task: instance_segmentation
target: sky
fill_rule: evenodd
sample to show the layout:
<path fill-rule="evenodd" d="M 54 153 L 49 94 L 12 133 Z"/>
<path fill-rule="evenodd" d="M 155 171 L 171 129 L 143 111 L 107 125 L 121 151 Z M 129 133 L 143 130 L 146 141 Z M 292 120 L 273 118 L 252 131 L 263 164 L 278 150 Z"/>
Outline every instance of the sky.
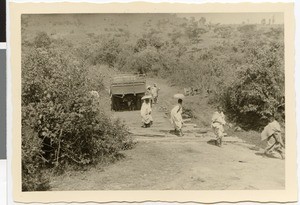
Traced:
<path fill-rule="evenodd" d="M 284 20 L 283 13 L 205 13 L 199 14 L 201 13 L 197 14 L 177 14 L 178 17 L 185 17 L 189 18 L 193 16 L 196 18 L 194 19 L 201 19 L 199 18 L 204 17 L 206 18 L 206 22 L 216 23 L 227 24 L 240 24 L 243 22 L 252 24 L 260 24 L 262 19 L 266 19 L 266 22 L 268 22 L 268 19 L 272 19 L 274 15 L 275 24 L 283 24 Z"/>

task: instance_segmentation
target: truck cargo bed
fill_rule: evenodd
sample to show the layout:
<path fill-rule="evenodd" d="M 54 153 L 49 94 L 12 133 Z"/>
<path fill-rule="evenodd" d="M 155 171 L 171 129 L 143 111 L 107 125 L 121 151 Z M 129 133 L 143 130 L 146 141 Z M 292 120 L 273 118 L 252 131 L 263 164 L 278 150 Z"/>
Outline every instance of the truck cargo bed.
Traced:
<path fill-rule="evenodd" d="M 111 85 L 111 90 L 110 90 L 112 95 L 117 95 L 134 94 L 145 93 L 145 83 L 122 83 L 118 84 L 115 84 Z"/>

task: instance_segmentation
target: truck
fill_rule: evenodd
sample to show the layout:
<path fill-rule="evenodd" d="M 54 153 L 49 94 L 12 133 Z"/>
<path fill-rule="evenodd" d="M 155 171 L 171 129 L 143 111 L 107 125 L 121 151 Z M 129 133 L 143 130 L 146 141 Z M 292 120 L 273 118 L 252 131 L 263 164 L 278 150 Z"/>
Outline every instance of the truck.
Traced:
<path fill-rule="evenodd" d="M 145 75 L 137 74 L 120 74 L 113 77 L 110 87 L 111 109 L 114 111 L 136 110 L 140 110 L 141 108 L 142 102 L 141 98 L 145 95 L 146 89 L 146 80 Z"/>

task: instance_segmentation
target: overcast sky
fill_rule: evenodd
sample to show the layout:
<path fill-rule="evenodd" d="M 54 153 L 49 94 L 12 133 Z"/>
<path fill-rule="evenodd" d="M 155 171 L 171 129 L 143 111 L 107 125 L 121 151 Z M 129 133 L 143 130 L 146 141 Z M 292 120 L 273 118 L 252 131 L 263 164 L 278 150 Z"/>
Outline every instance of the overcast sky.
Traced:
<path fill-rule="evenodd" d="M 205 17 L 207 22 L 215 23 L 228 24 L 240 24 L 243 22 L 248 23 L 252 23 L 256 24 L 257 23 L 261 23 L 261 19 L 266 19 L 266 22 L 268 22 L 268 19 L 272 19 L 274 16 L 274 20 L 275 24 L 283 24 L 284 22 L 283 13 L 208 13 L 202 14 L 204 13 L 200 14 L 177 14 L 177 16 L 182 17 L 186 17 L 188 18 L 193 16 L 197 19 L 200 19 L 201 17 Z"/>

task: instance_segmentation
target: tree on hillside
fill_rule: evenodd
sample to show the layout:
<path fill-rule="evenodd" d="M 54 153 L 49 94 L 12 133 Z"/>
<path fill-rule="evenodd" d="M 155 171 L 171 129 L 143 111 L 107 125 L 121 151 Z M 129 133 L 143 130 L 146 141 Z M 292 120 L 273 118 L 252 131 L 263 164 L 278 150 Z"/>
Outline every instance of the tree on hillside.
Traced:
<path fill-rule="evenodd" d="M 116 62 L 118 56 L 121 50 L 121 45 L 119 39 L 115 38 L 110 38 L 106 39 L 103 39 L 96 49 L 92 54 L 91 59 L 92 62 L 95 66 L 97 63 L 101 63 L 106 64 L 110 67 L 113 67 Z"/>
<path fill-rule="evenodd" d="M 199 21 L 200 24 L 205 25 L 206 21 L 206 18 L 205 17 L 201 17 Z"/>
<path fill-rule="evenodd" d="M 191 25 L 187 25 L 189 26 L 185 28 L 185 33 L 189 39 L 193 42 L 197 42 L 198 41 L 200 36 L 203 34 L 207 32 L 207 30 L 206 29 L 202 27 L 198 27 L 197 24 L 189 24 Z"/>
<path fill-rule="evenodd" d="M 39 32 L 34 39 L 34 45 L 38 48 L 45 48 L 50 46 L 51 42 L 50 38 L 46 32 Z"/>
<path fill-rule="evenodd" d="M 217 26 L 219 27 L 215 27 L 214 31 L 219 37 L 224 38 L 229 38 L 231 35 L 233 31 L 233 28 L 230 26 Z"/>
<path fill-rule="evenodd" d="M 247 57 L 247 61 L 238 71 L 238 77 L 232 86 L 228 89 L 227 108 L 234 118 L 239 122 L 247 129 L 256 129 L 260 128 L 265 124 L 268 117 L 278 112 L 280 112 L 284 118 L 283 110 L 278 110 L 282 106 L 282 102 L 284 98 L 284 68 L 283 45 L 284 44 L 272 43 L 271 44 L 262 46 L 260 44 L 248 49 Z"/>
<path fill-rule="evenodd" d="M 135 45 L 134 50 L 135 52 L 139 52 L 145 49 L 148 45 L 148 41 L 144 38 L 139 38 L 141 39 L 138 39 Z"/>

